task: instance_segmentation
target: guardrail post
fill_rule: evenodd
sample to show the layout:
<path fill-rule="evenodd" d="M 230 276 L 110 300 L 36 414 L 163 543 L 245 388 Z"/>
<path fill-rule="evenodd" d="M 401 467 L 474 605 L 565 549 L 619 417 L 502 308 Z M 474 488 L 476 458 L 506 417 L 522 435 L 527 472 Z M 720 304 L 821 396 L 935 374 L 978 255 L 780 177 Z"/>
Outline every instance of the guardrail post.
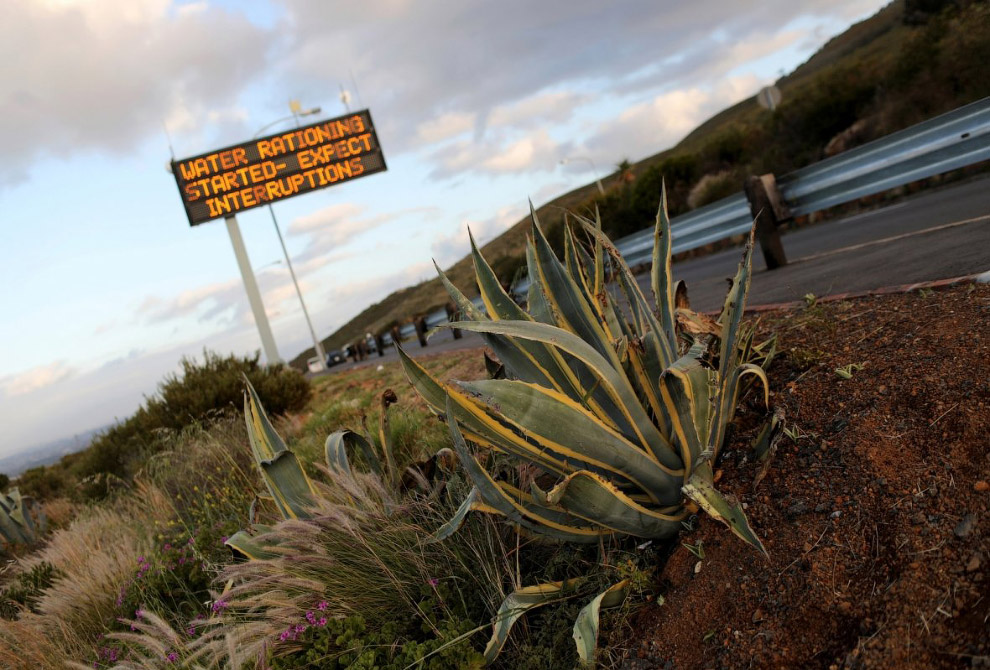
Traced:
<path fill-rule="evenodd" d="M 382 357 L 385 355 L 384 348 L 384 341 L 383 332 L 379 332 L 374 338 L 377 350 L 380 357 Z"/>
<path fill-rule="evenodd" d="M 427 329 L 424 316 L 418 316 L 414 321 L 415 330 L 419 343 L 421 347 L 426 347 L 427 345 L 426 333 Z"/>
<path fill-rule="evenodd" d="M 790 217 L 785 204 L 776 187 L 776 181 L 772 173 L 761 176 L 751 176 L 744 182 L 744 190 L 750 206 L 751 213 L 756 223 L 756 234 L 768 269 L 774 269 L 786 265 L 787 261 L 778 230 L 778 226 Z"/>
<path fill-rule="evenodd" d="M 459 313 L 454 302 L 449 300 L 445 305 L 445 311 L 449 322 L 453 322 L 459 320 Z M 454 339 L 462 339 L 462 334 L 461 329 L 451 329 L 453 334 Z"/>

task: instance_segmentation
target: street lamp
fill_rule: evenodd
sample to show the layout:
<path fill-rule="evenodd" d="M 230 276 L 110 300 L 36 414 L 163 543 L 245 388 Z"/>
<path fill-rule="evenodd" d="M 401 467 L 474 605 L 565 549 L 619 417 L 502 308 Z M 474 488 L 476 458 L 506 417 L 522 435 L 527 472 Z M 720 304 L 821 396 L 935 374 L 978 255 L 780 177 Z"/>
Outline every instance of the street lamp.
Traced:
<path fill-rule="evenodd" d="M 560 164 L 565 165 L 576 160 L 586 161 L 590 164 L 593 174 L 594 174 L 597 187 L 601 195 L 605 196 L 605 191 L 602 183 L 598 175 L 597 169 L 591 158 L 584 156 L 573 156 L 561 159 Z"/>
<path fill-rule="evenodd" d="M 282 235 L 272 206 L 269 202 L 267 206 L 270 213 L 285 259 L 288 268 L 297 294 L 314 344 L 314 349 L 319 360 L 317 371 L 322 371 L 326 369 L 326 355 L 321 342 L 316 335 L 307 309 Z M 308 110 L 296 111 L 290 116 L 282 118 L 265 125 L 253 137 L 258 138 L 267 129 L 277 124 L 290 120 L 295 120 L 298 127 L 299 117 L 313 115 L 320 113 L 321 107 L 315 107 Z"/>

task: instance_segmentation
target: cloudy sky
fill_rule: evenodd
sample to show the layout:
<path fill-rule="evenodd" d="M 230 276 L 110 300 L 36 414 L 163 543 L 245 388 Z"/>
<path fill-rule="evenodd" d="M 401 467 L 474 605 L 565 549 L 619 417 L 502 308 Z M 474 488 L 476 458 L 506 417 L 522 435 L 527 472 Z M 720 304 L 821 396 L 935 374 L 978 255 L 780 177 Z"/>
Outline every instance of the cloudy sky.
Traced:
<path fill-rule="evenodd" d="M 371 109 L 390 170 L 275 205 L 318 335 L 326 336 L 374 300 L 431 275 L 431 257 L 446 265 L 466 254 L 466 226 L 487 241 L 520 218 L 529 197 L 539 204 L 594 178 L 587 160 L 560 165 L 562 157 L 589 157 L 604 175 L 622 158 L 639 159 L 669 147 L 704 119 L 794 68 L 833 35 L 881 8 L 882 0 L 646 1 L 520 0 L 446 2 L 303 0 L 4 0 L 0 42 L 0 424 L 5 427 L 0 456 L 88 429 L 130 414 L 182 357 L 204 351 L 247 353 L 261 348 L 224 223 L 189 227 L 172 177 L 164 169 L 172 148 L 179 159 L 247 140 L 263 127 L 288 115 L 290 98 L 332 117 L 343 113 L 341 86 L 352 94 L 352 107 Z M 238 216 L 282 358 L 293 358 L 310 342 L 268 212 L 262 208 Z"/>

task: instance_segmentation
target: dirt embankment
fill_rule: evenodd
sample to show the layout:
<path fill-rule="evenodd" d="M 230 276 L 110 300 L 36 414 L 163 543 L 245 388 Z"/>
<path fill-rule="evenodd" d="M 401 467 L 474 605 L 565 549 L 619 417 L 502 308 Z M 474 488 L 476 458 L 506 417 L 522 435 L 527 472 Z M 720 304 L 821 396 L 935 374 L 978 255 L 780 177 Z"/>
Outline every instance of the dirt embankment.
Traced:
<path fill-rule="evenodd" d="M 942 291 L 868 298 L 764 317 L 763 331 L 771 325 L 779 332 L 781 355 L 769 370 L 776 405 L 785 409 L 790 436 L 782 439 L 768 475 L 754 492 L 755 465 L 744 458 L 752 431 L 743 430 L 723 462 L 721 486 L 747 504 L 750 521 L 766 543 L 769 561 L 749 550 L 724 528 L 704 517 L 690 542 L 703 542 L 703 561 L 682 546 L 676 549 L 661 573 L 662 606 L 650 605 L 638 613 L 629 642 L 628 668 L 904 668 L 909 669 L 990 667 L 990 373 L 990 286 L 966 285 Z"/>

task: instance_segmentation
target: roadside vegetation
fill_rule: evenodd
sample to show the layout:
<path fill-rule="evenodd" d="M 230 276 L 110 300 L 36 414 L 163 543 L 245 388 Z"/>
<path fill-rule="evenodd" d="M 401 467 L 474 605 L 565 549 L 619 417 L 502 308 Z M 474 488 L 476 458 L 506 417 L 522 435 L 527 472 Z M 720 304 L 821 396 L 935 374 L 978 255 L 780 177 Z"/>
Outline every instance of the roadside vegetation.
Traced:
<path fill-rule="evenodd" d="M 751 174 L 785 173 L 990 95 L 990 82 L 983 65 L 990 60 L 990 14 L 986 3 L 966 0 L 896 0 L 875 15 L 832 39 L 805 63 L 776 82 L 784 99 L 773 113 L 761 109 L 751 97 L 709 119 L 672 148 L 632 164 L 618 155 L 613 173 L 602 178 L 607 193 L 602 197 L 592 182 L 536 209 L 552 247 L 562 254 L 564 211 L 591 216 L 598 207 L 607 233 L 613 240 L 651 226 L 662 179 L 666 183 L 671 217 L 741 191 L 744 179 Z M 323 341 L 327 350 L 339 348 L 368 332 L 377 333 L 442 307 L 449 298 L 438 278 L 399 290 L 368 308 Z M 508 283 L 525 263 L 526 220 L 521 221 L 481 249 L 501 281 Z M 444 270 L 451 281 L 473 297 L 471 258 L 467 257 Z M 304 371 L 311 349 L 292 360 L 294 366 Z M 804 225 L 806 216 L 791 225 Z"/>
<path fill-rule="evenodd" d="M 438 283 L 462 313 L 458 328 L 482 333 L 487 350 L 378 364 L 309 381 L 291 367 L 261 367 L 256 356 L 188 359 L 137 412 L 58 465 L 28 471 L 0 489 L 0 667 L 16 670 L 172 668 L 524 668 L 880 667 L 945 668 L 987 663 L 987 450 L 990 385 L 973 375 L 987 359 L 988 288 L 974 285 L 832 305 L 808 296 L 804 308 L 758 321 L 744 318 L 754 242 L 750 236 L 718 317 L 694 313 L 671 269 L 670 209 L 720 196 L 742 161 L 755 161 L 749 137 L 762 129 L 790 137 L 779 116 L 746 127 L 744 115 L 690 153 L 670 153 L 639 172 L 627 163 L 605 197 L 586 200 L 566 222 L 533 214 L 518 258 L 535 280 L 522 307 L 503 288 L 508 255 L 494 262 L 471 241 L 470 275 L 439 272 Z M 891 33 L 911 49 L 934 48 L 906 81 L 980 44 L 960 45 L 956 22 L 986 18 L 986 5 L 923 6 L 917 2 L 888 9 L 898 21 L 841 47 L 852 54 Z M 610 240 L 650 206 L 655 229 L 649 296 L 642 291 Z M 879 103 L 866 85 L 830 115 L 858 119 Z M 852 77 L 839 57 L 809 61 L 818 77 Z M 907 67 L 905 51 L 892 51 L 887 74 Z M 478 289 L 486 311 L 477 311 L 466 295 Z M 786 124 L 805 115 L 794 101 Z M 969 78 L 952 90 L 970 96 Z M 673 187 L 669 207 L 661 169 Z M 805 160 L 795 143 L 787 160 Z"/>
<path fill-rule="evenodd" d="M 756 555 L 764 549 L 738 504 L 715 490 L 713 469 L 740 396 L 754 394 L 765 412 L 769 396 L 762 363 L 772 359 L 772 341 L 757 345 L 742 321 L 753 247 L 750 241 L 718 322 L 677 306 L 670 268 L 670 220 L 662 197 L 656 225 L 654 296 L 647 301 L 597 222 L 581 221 L 568 236 L 565 258 L 555 256 L 534 218 L 529 271 L 545 280 L 534 286 L 526 313 L 505 294 L 477 248 L 473 259 L 492 320 L 476 312 L 452 284 L 447 287 L 466 315 L 462 328 L 482 330 L 495 356 L 473 370 L 488 380 L 451 382 L 448 375 L 473 372 L 462 365 L 445 370 L 403 358 L 405 409 L 394 390 L 349 378 L 342 393 L 337 377 L 320 383 L 308 415 L 274 425 L 265 404 L 283 413 L 310 395 L 287 367 L 258 375 L 257 361 L 206 356 L 202 365 L 189 361 L 124 426 L 153 421 L 153 447 L 128 452 L 125 470 L 103 472 L 117 484 L 94 493 L 90 471 L 84 469 L 54 494 L 75 491 L 74 518 L 43 541 L 38 535 L 11 538 L 7 549 L 26 552 L 12 564 L 0 590 L 0 662 L 10 668 L 85 667 L 482 667 L 566 667 L 597 662 L 601 613 L 651 596 L 655 551 L 692 526 L 691 518 L 701 510 L 726 524 Z M 245 413 L 205 411 L 210 402 L 223 407 L 229 384 L 239 372 Z M 612 274 L 633 307 L 630 321 L 604 287 Z M 98 441 L 79 457 L 82 463 L 97 463 L 108 443 Z M 529 635 L 513 634 L 525 613 L 540 608 Z M 571 642 L 560 636 L 560 620 L 570 618 Z"/>

